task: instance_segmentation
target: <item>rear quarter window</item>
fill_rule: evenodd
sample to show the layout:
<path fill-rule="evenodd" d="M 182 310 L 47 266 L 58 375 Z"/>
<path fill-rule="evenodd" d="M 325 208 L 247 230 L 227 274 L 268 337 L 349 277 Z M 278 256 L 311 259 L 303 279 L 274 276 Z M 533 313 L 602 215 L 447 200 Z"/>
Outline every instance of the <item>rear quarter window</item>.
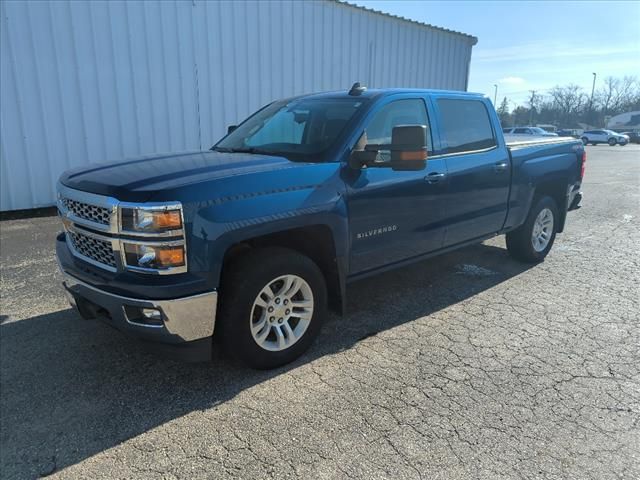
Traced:
<path fill-rule="evenodd" d="M 441 114 L 442 124 L 442 130 L 448 148 L 447 153 L 454 153 L 488 149 L 497 145 L 489 114 L 483 102 L 475 100 L 447 99 L 438 99 L 438 106 Z"/>

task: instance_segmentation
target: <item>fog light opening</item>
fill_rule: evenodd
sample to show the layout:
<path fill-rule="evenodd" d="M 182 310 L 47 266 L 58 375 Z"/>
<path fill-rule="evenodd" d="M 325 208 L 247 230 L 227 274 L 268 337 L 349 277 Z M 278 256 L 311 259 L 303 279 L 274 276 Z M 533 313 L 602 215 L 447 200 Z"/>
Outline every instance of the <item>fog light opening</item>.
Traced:
<path fill-rule="evenodd" d="M 164 322 L 162 310 L 151 307 L 142 307 L 125 305 L 124 309 L 126 318 L 129 323 L 136 325 L 150 327 L 164 327 Z"/>
<path fill-rule="evenodd" d="M 158 310 L 153 308 L 143 308 L 142 311 L 142 316 L 149 320 L 160 323 L 162 320 L 162 315 L 161 311 Z"/>

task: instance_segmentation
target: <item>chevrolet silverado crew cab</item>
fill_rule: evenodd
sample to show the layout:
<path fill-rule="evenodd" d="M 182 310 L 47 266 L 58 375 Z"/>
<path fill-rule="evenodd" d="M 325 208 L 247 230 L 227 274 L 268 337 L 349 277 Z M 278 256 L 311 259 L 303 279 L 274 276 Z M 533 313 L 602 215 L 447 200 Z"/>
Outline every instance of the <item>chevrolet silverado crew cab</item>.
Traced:
<path fill-rule="evenodd" d="M 59 180 L 58 206 L 65 230 L 57 238 L 57 256 L 70 302 L 84 318 L 101 318 L 119 329 L 189 361 L 211 358 L 213 339 L 235 357 L 256 368 L 270 368 L 292 361 L 306 350 L 318 333 L 328 308 L 344 311 L 346 285 L 354 280 L 504 234 L 508 250 L 518 261 L 542 262 L 565 225 L 567 212 L 579 207 L 586 155 L 581 141 L 558 137 L 527 139 L 506 143 L 491 101 L 481 95 L 449 91 L 396 89 L 374 90 L 354 85 L 351 90 L 308 95 L 272 102 L 229 131 L 211 150 L 148 156 L 121 163 L 98 165 L 65 172 Z"/>

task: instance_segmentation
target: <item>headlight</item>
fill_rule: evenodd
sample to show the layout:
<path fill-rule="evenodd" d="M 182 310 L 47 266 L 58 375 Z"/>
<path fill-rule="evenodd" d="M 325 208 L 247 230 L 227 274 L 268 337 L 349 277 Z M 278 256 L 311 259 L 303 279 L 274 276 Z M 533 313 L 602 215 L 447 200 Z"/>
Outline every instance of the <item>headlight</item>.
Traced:
<path fill-rule="evenodd" d="M 159 207 L 145 208 L 137 207 L 139 208 L 123 208 L 121 218 L 123 231 L 151 233 L 162 233 L 174 230 L 180 230 L 182 227 L 182 213 L 180 208 Z"/>
<path fill-rule="evenodd" d="M 185 266 L 185 251 L 183 245 L 164 245 L 158 246 L 143 244 L 124 243 L 124 250 L 127 267 L 160 270 Z"/>
<path fill-rule="evenodd" d="M 137 238 L 136 240 L 123 238 L 121 242 L 121 250 L 124 264 L 126 269 L 151 274 L 165 274 L 182 273 L 187 271 L 187 258 L 182 206 L 178 201 L 164 204 L 121 204 L 120 217 L 120 233 Z"/>

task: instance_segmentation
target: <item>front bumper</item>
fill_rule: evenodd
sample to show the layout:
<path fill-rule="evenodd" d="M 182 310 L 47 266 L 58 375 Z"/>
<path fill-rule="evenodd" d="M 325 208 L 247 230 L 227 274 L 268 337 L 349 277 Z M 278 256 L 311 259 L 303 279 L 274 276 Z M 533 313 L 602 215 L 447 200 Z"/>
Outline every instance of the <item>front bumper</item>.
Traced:
<path fill-rule="evenodd" d="M 150 300 L 125 297 L 98 289 L 80 280 L 61 269 L 64 277 L 63 284 L 71 305 L 86 319 L 97 318 L 105 321 L 117 329 L 141 339 L 162 344 L 166 349 L 157 344 L 156 348 L 166 351 L 169 356 L 177 356 L 186 360 L 199 361 L 211 356 L 211 338 L 214 331 L 217 302 L 217 291 L 180 298 L 164 300 Z M 158 317 L 152 320 L 142 315 L 143 309 L 150 309 L 158 312 Z M 197 352 L 187 352 L 188 346 L 193 346 Z M 173 355 L 172 350 L 178 355 Z"/>

